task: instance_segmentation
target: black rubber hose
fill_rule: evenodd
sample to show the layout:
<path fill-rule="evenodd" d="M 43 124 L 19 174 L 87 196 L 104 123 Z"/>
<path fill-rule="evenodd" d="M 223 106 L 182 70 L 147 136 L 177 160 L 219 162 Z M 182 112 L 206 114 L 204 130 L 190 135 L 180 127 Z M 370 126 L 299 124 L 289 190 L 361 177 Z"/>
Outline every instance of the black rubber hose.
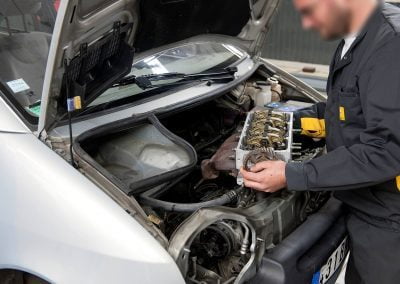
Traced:
<path fill-rule="evenodd" d="M 235 189 L 230 191 L 215 199 L 208 201 L 196 203 L 177 203 L 160 200 L 153 197 L 154 195 L 158 195 L 163 192 L 169 189 L 175 185 L 185 177 L 184 175 L 182 178 L 178 179 L 164 187 L 149 191 L 140 195 L 141 204 L 149 206 L 154 208 L 163 209 L 170 212 L 184 212 L 188 213 L 193 212 L 201 208 L 208 207 L 225 205 L 234 201 L 237 197 L 238 193 L 242 188 Z"/>
<path fill-rule="evenodd" d="M 145 205 L 150 206 L 154 208 L 163 209 L 167 211 L 174 212 L 193 212 L 201 208 L 225 205 L 235 200 L 237 195 L 237 193 L 234 189 L 215 199 L 208 201 L 197 203 L 176 203 L 159 200 L 149 197 L 142 197 L 141 202 Z"/>

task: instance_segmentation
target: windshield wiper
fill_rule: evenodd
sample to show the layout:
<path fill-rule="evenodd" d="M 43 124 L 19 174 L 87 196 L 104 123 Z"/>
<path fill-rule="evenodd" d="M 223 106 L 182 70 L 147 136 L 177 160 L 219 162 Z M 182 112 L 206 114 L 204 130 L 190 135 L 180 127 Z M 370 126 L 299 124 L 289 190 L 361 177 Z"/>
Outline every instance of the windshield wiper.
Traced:
<path fill-rule="evenodd" d="M 237 67 L 228 67 L 223 69 L 197 73 L 189 74 L 173 72 L 169 73 L 158 74 L 154 74 L 138 76 L 132 75 L 126 77 L 117 83 L 112 86 L 115 87 L 124 86 L 128 85 L 135 84 L 143 90 L 145 90 L 162 87 L 177 86 L 194 82 L 207 82 L 208 86 L 214 83 L 227 83 L 233 81 L 235 78 L 234 74 L 238 71 Z M 157 82 L 169 80 L 174 80 L 177 79 L 178 81 L 161 84 L 154 85 L 153 82 Z"/>
<path fill-rule="evenodd" d="M 214 83 L 227 83 L 233 81 L 235 78 L 234 74 L 238 71 L 237 67 L 228 67 L 223 69 L 219 69 L 202 73 L 187 74 L 174 72 L 172 73 L 154 74 L 139 76 L 128 76 L 116 83 L 111 86 L 113 87 L 117 87 L 130 85 L 135 84 L 142 89 L 151 91 L 158 88 L 163 89 L 167 89 L 182 85 L 187 84 L 198 82 L 207 82 L 208 86 Z M 111 100 L 105 103 L 86 108 L 86 109 L 76 115 L 76 117 L 84 115 L 90 113 L 99 109 L 105 109 L 109 104 L 115 102 Z M 152 82 L 167 80 L 173 80 L 178 79 L 179 81 L 162 84 L 153 85 Z"/>

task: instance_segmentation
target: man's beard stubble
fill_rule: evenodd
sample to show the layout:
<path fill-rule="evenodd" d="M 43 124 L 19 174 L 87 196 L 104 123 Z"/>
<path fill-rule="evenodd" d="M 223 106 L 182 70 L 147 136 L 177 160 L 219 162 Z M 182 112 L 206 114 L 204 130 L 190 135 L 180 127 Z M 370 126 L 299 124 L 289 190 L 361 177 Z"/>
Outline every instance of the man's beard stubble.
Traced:
<path fill-rule="evenodd" d="M 323 39 L 329 41 L 335 41 L 339 39 L 341 39 L 348 35 L 350 30 L 350 20 L 351 16 L 350 12 L 341 11 L 337 11 L 336 16 L 332 16 L 333 21 L 331 26 L 327 33 L 325 35 L 321 34 L 320 34 Z"/>

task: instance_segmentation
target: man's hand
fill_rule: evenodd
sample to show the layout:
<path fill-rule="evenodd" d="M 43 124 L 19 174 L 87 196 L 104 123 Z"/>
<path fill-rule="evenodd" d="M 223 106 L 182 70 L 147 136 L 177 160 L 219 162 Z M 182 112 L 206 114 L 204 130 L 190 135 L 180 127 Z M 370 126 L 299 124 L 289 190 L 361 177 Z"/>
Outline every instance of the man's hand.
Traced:
<path fill-rule="evenodd" d="M 244 179 L 244 183 L 246 187 L 252 188 L 261 191 L 273 193 L 286 187 L 286 180 L 285 171 L 286 163 L 283 161 L 264 161 L 266 162 L 261 162 L 252 167 L 249 172 L 242 168 L 240 171 Z"/>

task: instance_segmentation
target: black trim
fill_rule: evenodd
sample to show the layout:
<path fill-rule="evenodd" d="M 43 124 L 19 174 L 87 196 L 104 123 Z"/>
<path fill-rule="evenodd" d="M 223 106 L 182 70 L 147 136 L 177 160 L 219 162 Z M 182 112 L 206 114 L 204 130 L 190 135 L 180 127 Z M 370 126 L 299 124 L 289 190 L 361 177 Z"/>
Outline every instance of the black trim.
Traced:
<path fill-rule="evenodd" d="M 132 67 L 134 53 L 134 49 L 127 43 L 128 31 L 132 29 L 133 24 L 122 24 L 119 22 L 115 22 L 112 31 L 103 36 L 101 39 L 91 44 L 85 43 L 81 45 L 79 54 L 65 64 L 60 97 L 58 98 L 59 112 L 67 112 L 67 100 L 76 96 L 81 97 L 82 107 L 85 107 L 112 86 L 116 82 L 128 74 Z"/>

